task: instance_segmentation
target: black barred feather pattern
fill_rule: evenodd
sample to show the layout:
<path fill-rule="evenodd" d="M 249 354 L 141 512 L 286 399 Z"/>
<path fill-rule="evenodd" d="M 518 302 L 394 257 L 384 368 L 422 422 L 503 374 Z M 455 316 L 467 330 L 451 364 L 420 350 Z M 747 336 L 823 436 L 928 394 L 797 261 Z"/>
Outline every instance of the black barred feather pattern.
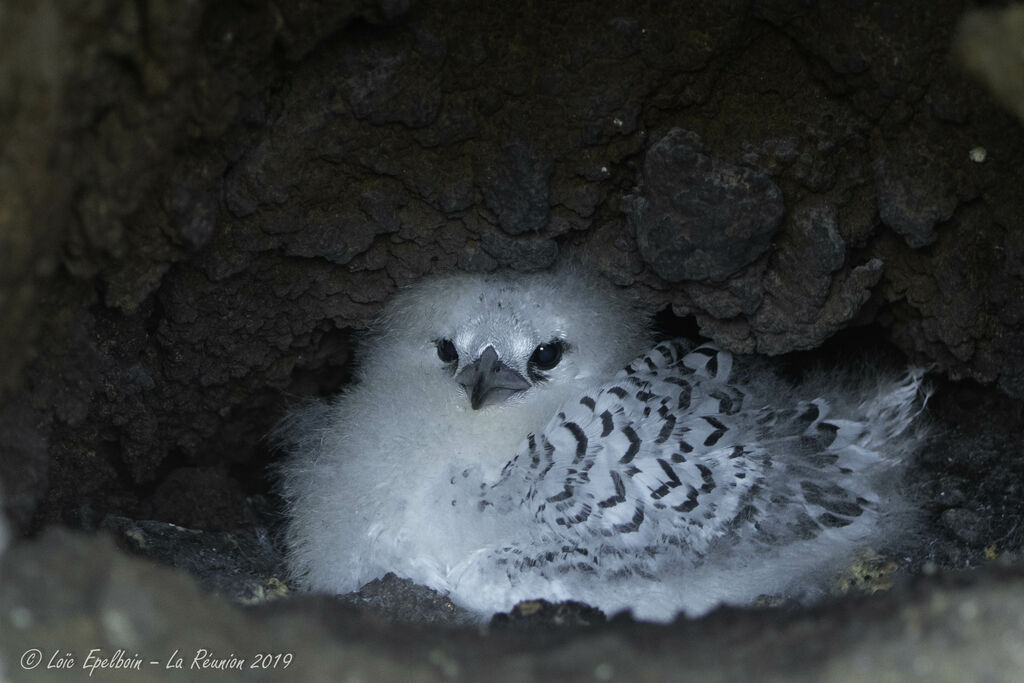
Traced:
<path fill-rule="evenodd" d="M 851 539 L 865 538 L 876 525 L 878 500 L 865 473 L 885 463 L 885 455 L 871 450 L 872 423 L 830 417 L 830 405 L 823 397 L 778 409 L 757 405 L 745 407 L 746 391 L 730 382 L 734 356 L 709 344 L 691 349 L 682 339 L 664 342 L 628 365 L 610 383 L 565 405 L 538 436 L 531 434 L 505 468 L 498 483 L 481 491 L 482 505 L 507 514 L 526 508 L 541 531 L 527 543 L 504 545 L 483 562 L 494 561 L 514 584 L 518 574 L 534 572 L 548 579 L 580 572 L 607 578 L 639 577 L 656 580 L 662 566 L 681 570 L 700 566 L 711 548 L 743 548 L 750 554 L 847 530 Z M 913 370 L 874 407 L 883 439 L 897 438 L 921 409 L 915 405 L 922 373 Z"/>
<path fill-rule="evenodd" d="M 566 542 L 585 543 L 596 537 L 614 538 L 617 545 L 635 548 L 685 545 L 698 555 L 722 532 L 759 478 L 762 465 L 753 450 L 735 442 L 739 433 L 733 419 L 742 406 L 743 392 L 726 384 L 732 356 L 706 345 L 689 352 L 681 341 L 664 342 L 630 364 L 606 386 L 559 411 L 539 436 L 526 441 L 527 452 L 518 454 L 507 469 L 502 484 L 523 480 L 528 486 L 524 502 L 532 510 L 535 520 L 555 530 Z"/>

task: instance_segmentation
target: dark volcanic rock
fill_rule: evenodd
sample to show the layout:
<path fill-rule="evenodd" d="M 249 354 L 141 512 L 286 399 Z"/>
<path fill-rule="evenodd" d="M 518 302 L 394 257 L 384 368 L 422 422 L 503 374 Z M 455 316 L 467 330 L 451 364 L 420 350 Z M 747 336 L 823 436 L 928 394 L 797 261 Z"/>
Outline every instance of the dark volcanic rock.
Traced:
<path fill-rule="evenodd" d="M 444 626 L 480 624 L 482 617 L 455 605 L 445 596 L 433 590 L 389 573 L 368 583 L 355 592 L 337 597 L 338 602 L 358 608 L 362 611 L 393 623 L 416 624 L 433 624 Z"/>
<path fill-rule="evenodd" d="M 941 515 L 942 522 L 948 529 L 960 539 L 973 546 L 983 546 L 989 539 L 988 535 L 989 527 L 985 520 L 975 513 L 963 508 L 950 508 Z"/>
<path fill-rule="evenodd" d="M 576 629 L 604 624 L 607 619 L 604 613 L 583 603 L 571 601 L 554 604 L 541 600 L 520 602 L 509 612 L 494 615 L 489 625 L 497 632 L 519 631 L 525 633 L 535 633 L 555 629 Z"/>
<path fill-rule="evenodd" d="M 671 282 L 698 280 L 722 281 L 752 262 L 766 250 L 782 219 L 784 205 L 781 191 L 767 176 L 754 170 L 733 165 L 702 153 L 698 135 L 676 128 L 652 145 L 645 155 L 641 193 L 634 198 L 628 213 L 630 226 L 635 235 L 640 253 L 658 275 Z"/>
<path fill-rule="evenodd" d="M 901 145 L 897 152 L 884 155 L 876 161 L 875 178 L 881 220 L 904 238 L 911 248 L 921 248 L 936 240 L 935 225 L 949 219 L 958 203 L 954 183 L 945 166 L 927 155 L 921 145 Z"/>
<path fill-rule="evenodd" d="M 489 163 L 481 164 L 477 172 L 478 180 L 481 185 L 487 207 L 495 213 L 503 230 L 512 235 L 539 230 L 545 226 L 549 212 L 548 198 L 550 176 L 552 172 L 552 164 L 535 150 L 521 143 L 515 143 L 504 148 L 499 156 Z"/>
<path fill-rule="evenodd" d="M 207 532 L 156 521 L 142 521 L 113 516 L 108 516 L 99 524 L 99 528 L 114 535 L 120 547 L 157 563 L 182 570 L 194 577 L 203 589 L 232 601 L 247 604 L 257 603 L 287 594 L 288 590 L 284 584 L 284 571 L 281 551 L 271 542 L 269 530 L 261 527 L 247 527 L 231 532 Z"/>

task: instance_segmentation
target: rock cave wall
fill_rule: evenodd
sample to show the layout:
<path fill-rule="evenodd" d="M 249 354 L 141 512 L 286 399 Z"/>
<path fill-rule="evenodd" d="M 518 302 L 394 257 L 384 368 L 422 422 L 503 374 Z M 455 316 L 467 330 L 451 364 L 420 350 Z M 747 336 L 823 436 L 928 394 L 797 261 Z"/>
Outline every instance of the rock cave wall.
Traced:
<path fill-rule="evenodd" d="M 0 470 L 8 513 L 22 531 L 56 520 L 69 507 L 84 505 L 207 528 L 230 528 L 268 458 L 261 438 L 289 399 L 335 389 L 345 380 L 350 338 L 398 286 L 444 270 L 539 269 L 566 255 L 591 263 L 613 280 L 698 321 L 701 332 L 735 351 L 775 354 L 815 347 L 841 329 L 871 321 L 911 357 L 956 378 L 972 378 L 1020 399 L 1024 394 L 1024 301 L 1020 123 L 960 68 L 952 52 L 963 3 L 837 4 L 826 10 L 799 2 L 645 4 L 606 2 L 483 7 L 463 2 L 227 3 L 93 0 L 74 3 L 10 3 L 0 33 L 4 195 L 0 390 L 0 434 L 9 453 Z"/>

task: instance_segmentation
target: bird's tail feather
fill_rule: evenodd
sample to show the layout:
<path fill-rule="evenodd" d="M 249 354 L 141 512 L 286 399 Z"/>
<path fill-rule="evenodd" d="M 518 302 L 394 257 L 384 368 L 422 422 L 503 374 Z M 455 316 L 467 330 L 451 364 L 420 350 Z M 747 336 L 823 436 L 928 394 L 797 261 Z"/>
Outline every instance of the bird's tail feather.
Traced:
<path fill-rule="evenodd" d="M 925 369 L 918 367 L 910 367 L 902 377 L 881 387 L 875 396 L 862 402 L 860 407 L 865 415 L 866 423 L 873 426 L 870 432 L 870 443 L 882 445 L 905 434 L 915 424 L 920 425 L 919 417 L 931 396 L 931 389 L 924 381 Z"/>

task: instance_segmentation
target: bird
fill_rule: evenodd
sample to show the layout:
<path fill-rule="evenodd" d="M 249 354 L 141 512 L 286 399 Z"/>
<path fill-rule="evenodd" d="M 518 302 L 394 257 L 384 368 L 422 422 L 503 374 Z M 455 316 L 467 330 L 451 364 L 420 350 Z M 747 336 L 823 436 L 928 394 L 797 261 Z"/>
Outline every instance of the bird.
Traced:
<path fill-rule="evenodd" d="M 914 508 L 899 484 L 901 474 L 924 438 L 925 371 L 912 365 L 890 373 L 876 368 L 824 368 L 795 382 L 764 357 L 732 353 L 708 341 L 654 338 L 650 307 L 577 263 L 542 273 L 441 274 L 398 292 L 358 343 L 353 382 L 333 398 L 302 403 L 276 426 L 271 438 L 283 454 L 278 476 L 287 511 L 284 542 L 291 579 L 304 590 L 346 594 L 390 572 L 436 590 L 483 618 L 527 600 L 572 601 L 654 622 L 701 615 L 720 605 L 751 605 L 767 597 L 811 601 L 826 594 L 828 583 L 860 549 L 882 545 L 914 528 Z"/>

